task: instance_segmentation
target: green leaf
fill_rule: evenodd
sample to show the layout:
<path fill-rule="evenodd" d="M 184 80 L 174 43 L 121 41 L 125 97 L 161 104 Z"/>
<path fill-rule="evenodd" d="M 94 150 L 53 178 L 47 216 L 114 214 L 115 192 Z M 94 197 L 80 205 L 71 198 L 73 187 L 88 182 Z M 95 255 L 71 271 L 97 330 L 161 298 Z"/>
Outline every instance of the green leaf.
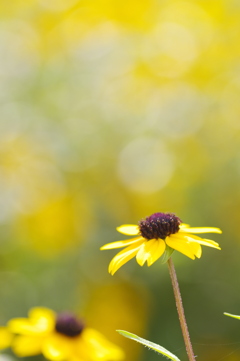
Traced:
<path fill-rule="evenodd" d="M 161 259 L 162 263 L 162 264 L 166 263 L 171 256 L 174 251 L 174 249 L 170 247 L 167 245 L 166 244 L 166 248 L 164 253 Z"/>
<path fill-rule="evenodd" d="M 239 319 L 240 321 L 240 316 L 231 314 L 229 313 L 224 312 L 224 315 L 234 318 Z"/>
<path fill-rule="evenodd" d="M 171 360 L 176 361 L 180 361 L 176 356 L 161 346 L 159 345 L 144 339 L 136 335 L 126 331 L 121 330 L 117 330 L 120 334 L 128 338 L 136 341 L 157 352 L 165 356 Z"/>

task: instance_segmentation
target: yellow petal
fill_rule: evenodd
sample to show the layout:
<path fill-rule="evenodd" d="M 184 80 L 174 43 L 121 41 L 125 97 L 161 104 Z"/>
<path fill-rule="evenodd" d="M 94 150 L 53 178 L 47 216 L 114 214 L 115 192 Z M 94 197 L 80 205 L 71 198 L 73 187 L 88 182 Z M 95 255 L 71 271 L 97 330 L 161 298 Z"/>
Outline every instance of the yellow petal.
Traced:
<path fill-rule="evenodd" d="M 195 257 L 200 258 L 202 254 L 202 250 L 201 245 L 200 246 L 202 239 L 199 237 L 190 235 L 185 235 L 178 233 L 176 233 L 166 238 L 174 239 L 181 245 L 186 246 L 186 250 L 187 248 Z"/>
<path fill-rule="evenodd" d="M 204 238 L 203 241 L 207 243 L 203 244 L 209 247 L 215 248 L 221 250 L 221 249 L 218 243 L 215 242 L 211 240 L 207 239 Z"/>
<path fill-rule="evenodd" d="M 100 360 L 104 361 L 105 360 L 119 361 L 123 359 L 124 357 L 124 353 L 121 348 L 120 348 L 109 341 L 105 338 L 102 334 L 95 330 L 90 328 L 85 328 L 81 336 L 86 346 L 86 351 L 87 351 L 89 355 L 88 359 L 96 361 Z"/>
<path fill-rule="evenodd" d="M 60 361 L 65 360 L 69 358 L 71 354 L 71 347 L 74 339 L 72 339 L 63 335 L 55 333 L 45 339 L 43 344 L 42 351 L 43 354 L 47 359 L 55 361 Z"/>
<path fill-rule="evenodd" d="M 180 239 L 184 240 L 187 242 L 192 242 L 196 243 L 210 247 L 215 248 L 221 250 L 221 249 L 219 246 L 219 244 L 211 240 L 201 238 L 191 234 L 185 233 L 181 232 L 183 233 L 174 234 L 174 237 Z"/>
<path fill-rule="evenodd" d="M 179 232 L 184 231 L 182 232 L 197 233 L 217 233 L 221 234 L 222 233 L 221 229 L 214 227 L 187 227 L 181 223 Z"/>
<path fill-rule="evenodd" d="M 137 238 L 133 238 L 129 240 L 113 242 L 105 245 L 100 248 L 100 250 L 103 250 L 112 249 L 124 247 L 132 244 L 142 239 L 143 241 L 145 240 L 141 237 L 135 237 Z"/>
<path fill-rule="evenodd" d="M 42 307 L 34 307 L 36 308 L 32 308 L 29 312 L 29 317 L 31 321 L 32 319 L 33 324 L 37 323 L 36 324 L 39 330 L 51 332 L 55 327 L 56 317 L 56 313 L 50 309 Z"/>
<path fill-rule="evenodd" d="M 224 315 L 228 316 L 233 318 L 240 319 L 240 316 L 238 315 L 236 315 L 224 312 Z"/>
<path fill-rule="evenodd" d="M 194 239 L 192 240 L 197 241 L 204 240 L 204 238 L 197 236 L 193 234 L 187 233 L 189 232 L 185 232 L 181 231 L 183 232 L 179 232 L 175 234 L 174 233 L 174 237 L 181 239 L 185 239 L 185 237 L 189 237 L 189 239 Z M 216 242 L 212 240 L 208 240 L 212 245 L 218 246 L 220 245 Z"/>
<path fill-rule="evenodd" d="M 17 318 L 9 321 L 7 325 L 11 332 L 24 335 L 31 335 L 35 333 L 39 333 L 38 328 L 37 330 L 36 326 L 31 324 L 28 319 L 24 318 Z"/>
<path fill-rule="evenodd" d="M 183 244 L 185 243 L 186 247 L 188 247 L 189 251 L 192 252 L 195 257 L 200 258 L 202 254 L 202 249 L 200 244 L 196 242 L 192 241 L 193 242 L 184 241 Z"/>
<path fill-rule="evenodd" d="M 142 267 L 147 260 L 148 266 L 149 266 L 153 264 L 163 253 L 165 250 L 165 243 L 162 239 L 157 240 L 155 239 L 151 239 L 153 240 L 145 241 L 144 243 L 139 250 L 136 256 L 137 263 Z"/>
<path fill-rule="evenodd" d="M 142 240 L 141 240 L 129 246 L 128 247 L 117 254 L 111 261 L 109 265 L 109 270 L 108 268 L 109 273 L 113 275 L 118 269 L 131 259 L 136 255 L 139 249 L 139 248 L 143 242 Z"/>
<path fill-rule="evenodd" d="M 160 239 L 156 241 L 154 247 L 152 247 L 150 251 L 150 255 L 147 260 L 148 266 L 152 265 L 155 261 L 161 257 L 165 250 L 166 246 L 165 242 L 162 240 Z"/>
<path fill-rule="evenodd" d="M 202 254 L 202 249 L 201 245 L 195 242 L 191 242 L 193 243 L 189 243 L 189 249 L 191 249 L 193 253 L 196 256 L 194 257 L 200 258 Z"/>
<path fill-rule="evenodd" d="M 128 224 L 126 225 L 122 225 L 116 228 L 118 232 L 119 232 L 126 235 L 138 235 L 139 233 L 139 227 L 138 225 L 134 225 Z"/>
<path fill-rule="evenodd" d="M 26 335 L 41 334 L 50 332 L 54 329 L 55 325 L 55 314 L 52 310 L 45 308 L 34 308 L 29 311 L 29 318 L 17 318 L 13 319 L 8 322 L 8 326 L 11 332 L 19 334 Z"/>
<path fill-rule="evenodd" d="M 213 248 L 220 250 L 222 249 L 217 245 L 213 243 L 213 241 L 205 239 L 199 240 L 191 240 L 191 237 L 188 237 L 188 240 L 191 242 L 197 242 L 199 244 Z"/>
<path fill-rule="evenodd" d="M 191 248 L 189 244 L 189 243 L 186 242 L 174 237 L 172 234 L 171 237 L 166 237 L 166 240 L 165 240 L 168 246 L 182 253 L 192 259 L 195 259 L 195 253 L 192 246 Z"/>
<path fill-rule="evenodd" d="M 56 317 L 56 313 L 50 309 L 45 307 L 33 307 L 35 308 L 31 308 L 28 313 L 29 317 L 29 318 L 36 319 L 44 319 L 42 318 L 49 320 L 49 319 L 51 320 Z"/>
<path fill-rule="evenodd" d="M 69 357 L 68 361 L 88 361 L 88 355 L 87 357 L 85 356 L 80 355 L 74 356 L 76 355 L 73 355 Z M 93 358 L 91 361 L 95 361 Z"/>
<path fill-rule="evenodd" d="M 150 249 L 154 244 L 156 240 L 152 239 L 153 240 L 146 241 L 142 244 L 136 256 L 136 259 L 139 265 L 142 267 L 148 258 L 150 254 L 149 251 Z"/>
<path fill-rule="evenodd" d="M 22 357 L 36 355 L 41 354 L 42 350 L 43 337 L 39 336 L 27 336 L 23 335 L 25 336 L 16 336 L 13 341 L 12 344 L 12 348 L 14 352 L 17 356 Z"/>
<path fill-rule="evenodd" d="M 2 349 L 6 348 L 10 346 L 13 338 L 13 334 L 10 332 L 9 331 L 6 327 L 0 327 L 0 349 Z"/>

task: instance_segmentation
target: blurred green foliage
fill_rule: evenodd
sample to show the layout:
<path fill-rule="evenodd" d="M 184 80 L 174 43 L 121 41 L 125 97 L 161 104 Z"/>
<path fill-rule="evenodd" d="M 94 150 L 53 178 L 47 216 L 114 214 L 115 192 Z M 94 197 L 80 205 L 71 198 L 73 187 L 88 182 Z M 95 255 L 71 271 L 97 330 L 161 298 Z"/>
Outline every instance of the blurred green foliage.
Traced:
<path fill-rule="evenodd" d="M 131 0 L 127 2 L 107 0 L 18 0 L 0 3 L 0 208 L 0 321 L 2 325 L 11 317 L 26 316 L 28 309 L 34 306 L 46 306 L 58 311 L 68 310 L 83 315 L 89 324 L 126 350 L 127 360 L 154 360 L 159 357 L 117 334 L 115 329 L 124 329 L 162 345 L 184 359 L 185 353 L 167 268 L 159 261 L 150 268 L 140 268 L 133 259 L 112 278 L 107 272 L 107 266 L 115 252 L 99 252 L 100 245 L 120 239 L 114 227 L 126 223 L 133 223 L 155 212 L 174 212 L 186 223 L 196 226 L 213 226 L 222 228 L 224 235 L 211 237 L 222 245 L 222 252 L 204 248 L 202 259 L 193 262 L 177 252 L 173 256 L 177 270 L 195 353 L 204 360 L 211 361 L 224 357 L 229 361 L 238 360 L 240 356 L 239 323 L 223 316 L 223 311 L 240 314 L 239 264 L 240 244 L 239 234 L 240 128 L 240 89 L 239 36 L 240 6 L 237 0 L 181 1 Z"/>

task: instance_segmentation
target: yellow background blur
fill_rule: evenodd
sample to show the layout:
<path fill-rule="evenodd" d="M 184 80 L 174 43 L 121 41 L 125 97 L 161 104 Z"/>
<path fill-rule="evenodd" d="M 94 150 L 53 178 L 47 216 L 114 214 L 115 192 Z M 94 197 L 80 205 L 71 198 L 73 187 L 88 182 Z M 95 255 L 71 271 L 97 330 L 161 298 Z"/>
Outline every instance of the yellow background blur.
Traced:
<path fill-rule="evenodd" d="M 235 361 L 240 359 L 240 322 L 223 316 L 224 311 L 240 315 L 240 238 L 239 234 L 240 202 L 240 2 L 236 0 L 181 1 L 151 0 L 16 0 L 9 2 L 2 0 L 0 4 L 0 277 L 0 323 L 5 324 L 10 317 L 26 316 L 28 309 L 34 306 L 47 306 L 58 312 L 67 310 L 83 315 L 87 322 L 126 350 L 126 360 L 154 361 L 162 357 L 118 335 L 116 329 L 127 330 L 160 344 L 179 356 L 182 361 L 186 358 L 167 268 L 160 260 L 150 268 L 139 267 L 133 259 L 112 277 L 107 272 L 108 263 L 117 251 L 99 252 L 100 245 L 121 239 L 114 228 L 124 223 L 133 223 L 155 212 L 174 212 L 186 223 L 196 226 L 213 226 L 222 228 L 224 234 L 212 237 L 222 245 L 222 251 L 203 248 L 203 258 L 194 262 L 175 251 L 173 257 L 177 270 L 194 350 L 199 360 L 210 361 L 224 360 Z"/>

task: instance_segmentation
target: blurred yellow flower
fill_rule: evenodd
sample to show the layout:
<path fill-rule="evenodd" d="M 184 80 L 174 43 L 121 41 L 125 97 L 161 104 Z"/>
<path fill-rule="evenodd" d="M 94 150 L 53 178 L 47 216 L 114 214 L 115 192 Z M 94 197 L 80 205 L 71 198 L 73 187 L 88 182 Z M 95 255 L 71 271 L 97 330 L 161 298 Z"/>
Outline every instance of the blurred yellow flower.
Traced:
<path fill-rule="evenodd" d="M 37 307 L 30 310 L 28 318 L 16 318 L 9 321 L 8 325 L 9 331 L 18 335 L 13 339 L 12 348 L 16 355 L 21 357 L 42 354 L 49 360 L 58 361 L 66 360 L 69 361 L 90 361 L 109 360 L 114 361 L 122 360 L 124 355 L 122 350 L 110 342 L 101 334 L 95 330 L 84 326 L 83 322 L 72 315 L 67 313 L 58 315 L 50 309 Z"/>
<path fill-rule="evenodd" d="M 10 347 L 13 338 L 13 334 L 5 327 L 1 326 L 0 329 L 0 349 L 4 349 Z"/>
<path fill-rule="evenodd" d="M 114 274 L 118 269 L 135 256 L 139 265 L 143 266 L 146 261 L 148 266 L 152 265 L 156 260 L 162 256 L 165 251 L 170 248 L 170 251 L 177 250 L 192 259 L 201 257 L 202 253 L 201 244 L 213 248 L 220 249 L 219 244 L 209 239 L 203 239 L 191 233 L 223 233 L 219 228 L 211 227 L 191 227 L 188 225 L 183 223 L 178 217 L 171 213 L 156 213 L 139 222 L 139 225 L 122 225 L 116 229 L 121 233 L 127 235 L 134 235 L 138 236 L 129 240 L 115 242 L 104 245 L 101 250 L 120 248 L 127 246 L 127 247 L 116 255 L 109 264 L 109 273 Z"/>

